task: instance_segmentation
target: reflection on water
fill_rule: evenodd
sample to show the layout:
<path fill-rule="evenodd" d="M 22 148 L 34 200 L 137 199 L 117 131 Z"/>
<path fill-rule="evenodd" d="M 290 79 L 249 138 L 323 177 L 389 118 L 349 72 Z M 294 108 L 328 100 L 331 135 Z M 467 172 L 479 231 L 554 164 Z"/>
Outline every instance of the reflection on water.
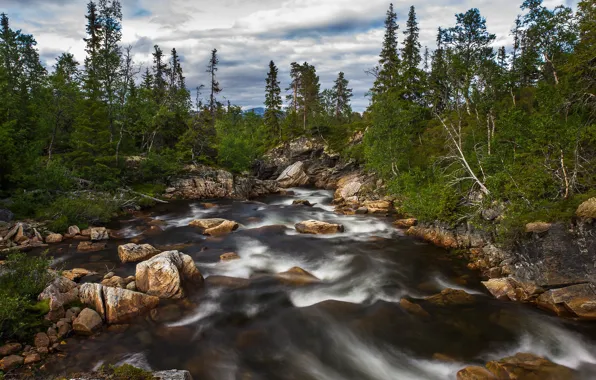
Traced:
<path fill-rule="evenodd" d="M 457 371 L 466 365 L 500 358 L 522 351 L 542 355 L 558 363 L 575 368 L 587 368 L 596 363 L 594 340 L 596 333 L 591 325 L 559 320 L 525 305 L 496 301 L 481 288 L 477 273 L 469 271 L 463 262 L 441 249 L 413 240 L 391 226 L 391 220 L 382 217 L 337 215 L 332 212 L 331 191 L 294 189 L 296 195 L 266 197 L 259 202 L 215 201 L 218 206 L 209 208 L 199 202 L 178 202 L 158 206 L 148 215 L 115 222 L 112 227 L 121 231 L 123 239 L 110 242 L 106 251 L 80 254 L 66 243 L 54 253 L 57 267 L 84 267 L 104 273 L 108 269 L 123 277 L 134 274 L 135 264 L 120 264 L 116 251 L 117 246 L 140 234 L 150 220 L 157 219 L 163 232 L 149 235 L 142 241 L 164 249 L 175 247 L 192 256 L 207 280 L 205 288 L 199 289 L 186 300 L 175 303 L 164 302 L 157 315 L 140 319 L 123 332 L 106 332 L 91 338 L 69 340 L 66 357 L 52 364 L 51 372 L 58 373 L 92 369 L 102 363 L 130 363 L 146 369 L 187 369 L 198 379 L 372 379 L 453 379 Z M 409 314 L 398 305 L 402 296 L 422 299 L 447 287 L 464 290 L 474 295 L 475 304 L 466 306 L 442 306 L 423 304 L 431 317 L 423 318 Z M 220 217 L 235 220 L 242 225 L 237 231 L 223 238 L 206 237 L 187 225 L 193 218 Z M 310 219 L 345 224 L 345 233 L 326 236 L 300 235 L 294 229 L 294 223 Z M 319 283 L 293 284 L 280 281 L 273 275 L 298 266 L 320 279 Z M 242 259 L 219 263 L 220 254 L 235 251 Z M 308 199 L 315 207 L 291 205 L 294 199 Z"/>

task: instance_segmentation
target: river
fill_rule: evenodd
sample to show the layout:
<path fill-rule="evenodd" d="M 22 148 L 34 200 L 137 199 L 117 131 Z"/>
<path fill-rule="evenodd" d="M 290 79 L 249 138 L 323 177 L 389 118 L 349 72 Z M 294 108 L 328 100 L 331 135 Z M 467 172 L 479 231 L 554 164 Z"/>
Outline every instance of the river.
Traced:
<path fill-rule="evenodd" d="M 494 300 L 482 287 L 478 273 L 467 269 L 465 261 L 447 251 L 408 237 L 391 225 L 391 219 L 366 215 L 345 216 L 333 213 L 332 193 L 324 190 L 294 189 L 295 195 L 268 197 L 251 202 L 215 200 L 216 206 L 208 208 L 198 201 L 178 201 L 150 209 L 150 215 L 164 229 L 142 241 L 163 249 L 174 248 L 192 256 L 206 279 L 206 285 L 184 300 L 164 305 L 156 321 L 148 317 L 133 324 L 125 331 L 107 331 L 91 338 L 72 338 L 63 349 L 64 357 L 49 364 L 50 373 L 61 374 L 90 370 L 104 364 L 129 363 L 148 369 L 188 369 L 196 380 L 252 379 L 319 380 L 455 379 L 456 371 L 470 364 L 480 364 L 520 352 L 531 352 L 572 368 L 581 369 L 587 378 L 596 378 L 596 330 L 592 324 L 563 320 L 526 305 Z M 120 264 L 116 246 L 139 234 L 148 219 L 136 217 L 115 221 L 110 227 L 120 231 L 126 239 L 110 242 L 105 251 L 77 254 L 76 247 L 63 245 L 53 252 L 56 268 L 83 267 L 101 272 L 112 271 L 123 277 L 134 275 L 135 264 Z M 420 302 L 430 316 L 408 314 L 398 303 L 402 297 L 418 300 L 437 293 L 446 288 L 461 289 L 475 296 L 472 304 L 443 306 Z M 223 238 L 206 237 L 188 224 L 192 219 L 219 217 L 237 221 L 242 227 Z M 346 232 L 329 236 L 301 235 L 294 230 L 294 223 L 312 219 L 344 224 Z M 272 275 L 298 266 L 322 280 L 311 284 L 284 283 Z M 239 260 L 220 262 L 220 254 L 234 251 L 240 256 Z M 308 199 L 315 207 L 292 206 L 294 199 Z M 250 280 L 231 280 L 216 276 L 225 276 Z M 272 225 L 283 225 L 287 227 L 263 228 Z M 91 276 L 84 281 L 99 281 Z"/>

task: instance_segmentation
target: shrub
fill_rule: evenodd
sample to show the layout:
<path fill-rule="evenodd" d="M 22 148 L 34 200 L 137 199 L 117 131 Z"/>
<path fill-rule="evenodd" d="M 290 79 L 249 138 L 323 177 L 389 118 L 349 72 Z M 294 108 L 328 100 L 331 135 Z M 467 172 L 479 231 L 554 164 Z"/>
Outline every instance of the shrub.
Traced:
<path fill-rule="evenodd" d="M 58 232 L 66 230 L 69 225 L 77 224 L 80 227 L 84 227 L 89 224 L 95 224 L 108 222 L 119 209 L 119 203 L 110 194 L 96 193 L 92 194 L 88 193 L 83 193 L 70 196 L 59 197 L 44 209 L 39 211 L 37 217 L 53 220 L 48 227 L 52 230 Z"/>

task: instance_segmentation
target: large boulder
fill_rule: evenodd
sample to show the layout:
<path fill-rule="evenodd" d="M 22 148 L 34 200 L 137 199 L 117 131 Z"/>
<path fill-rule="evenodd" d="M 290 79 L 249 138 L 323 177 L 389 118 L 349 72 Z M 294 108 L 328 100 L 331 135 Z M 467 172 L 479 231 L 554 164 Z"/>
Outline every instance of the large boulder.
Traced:
<path fill-rule="evenodd" d="M 137 264 L 136 269 L 136 286 L 138 290 L 160 298 L 167 298 L 178 299 L 184 297 L 184 286 L 202 284 L 203 278 L 191 257 L 177 251 L 168 251 L 157 255 L 149 260 Z"/>
<path fill-rule="evenodd" d="M 576 211 L 576 215 L 580 218 L 589 219 L 596 219 L 596 197 L 589 199 L 581 204 L 580 205 L 577 209 Z"/>
<path fill-rule="evenodd" d="M 309 178 L 305 171 L 305 167 L 303 161 L 299 161 L 289 166 L 281 173 L 277 179 L 277 181 L 281 187 L 287 188 L 288 187 L 292 187 L 303 186 L 309 183 Z"/>
<path fill-rule="evenodd" d="M 552 223 L 541 222 L 539 221 L 537 222 L 527 223 L 525 226 L 525 231 L 528 233 L 537 233 L 539 234 L 547 232 L 552 227 Z"/>
<path fill-rule="evenodd" d="M 340 224 L 334 224 L 320 221 L 312 220 L 308 220 L 296 224 L 295 227 L 298 232 L 305 234 L 333 234 L 345 231 L 344 230 L 344 226 Z"/>
<path fill-rule="evenodd" d="M 102 319 L 100 315 L 94 310 L 89 308 L 84 308 L 80 313 L 77 318 L 73 322 L 73 329 L 77 334 L 82 335 L 92 335 L 96 332 L 100 330 L 102 325 Z"/>
<path fill-rule="evenodd" d="M 50 244 L 63 242 L 62 241 L 63 239 L 63 235 L 56 233 L 51 233 L 45 237 L 45 242 Z"/>
<path fill-rule="evenodd" d="M 556 289 L 549 290 L 540 295 L 536 301 L 539 307 L 549 310 L 561 316 L 570 316 L 586 320 L 596 320 L 596 292 L 593 285 L 585 283 Z"/>
<path fill-rule="evenodd" d="M 192 220 L 189 224 L 189 226 L 198 227 L 203 229 L 207 229 L 215 227 L 227 220 L 226 219 L 218 218 L 209 218 L 205 219 L 198 219 Z"/>
<path fill-rule="evenodd" d="M 66 270 L 62 271 L 62 276 L 72 281 L 75 281 L 80 279 L 86 276 L 95 274 L 97 273 L 84 268 L 72 268 L 74 269 Z"/>
<path fill-rule="evenodd" d="M 275 276 L 283 283 L 291 285 L 307 285 L 315 283 L 320 283 L 320 279 L 315 276 L 309 272 L 299 267 L 294 267 L 284 272 L 279 273 Z"/>
<path fill-rule="evenodd" d="M 516 355 L 496 361 L 492 361 L 486 364 L 487 369 L 495 375 L 499 379 L 534 380 L 532 379 L 549 380 L 569 380 L 578 379 L 578 373 L 572 369 L 552 362 L 542 357 L 529 353 L 517 353 Z"/>
<path fill-rule="evenodd" d="M 101 284 L 93 283 L 85 283 L 80 286 L 79 291 L 79 298 L 81 303 L 90 307 L 97 311 L 102 318 L 105 319 L 105 306 L 103 294 L 103 287 Z"/>
<path fill-rule="evenodd" d="M 149 295 L 125 289 L 109 287 L 103 286 L 103 294 L 106 312 L 105 317 L 107 324 L 119 324 L 128 322 L 133 319 L 150 311 L 159 305 L 159 298 Z"/>
<path fill-rule="evenodd" d="M 49 300 L 50 311 L 54 311 L 60 309 L 65 305 L 74 302 L 78 299 L 79 291 L 76 283 L 64 277 L 57 277 L 48 285 L 38 297 L 39 301 Z"/>
<path fill-rule="evenodd" d="M 121 245 L 118 248 L 118 254 L 120 259 L 123 263 L 132 262 L 136 262 L 143 261 L 149 259 L 159 253 L 160 251 L 154 247 L 148 244 L 142 244 L 140 245 L 132 243 Z"/>
<path fill-rule="evenodd" d="M 363 185 L 363 182 L 358 173 L 353 173 L 348 175 L 347 175 L 340 178 L 337 183 L 337 188 L 335 192 L 334 198 L 343 200 L 348 201 L 357 201 L 358 197 L 357 196 Z"/>
<path fill-rule="evenodd" d="M 236 222 L 224 219 L 218 218 L 212 218 L 210 219 L 199 219 L 191 221 L 189 224 L 191 226 L 202 228 L 204 234 L 212 236 L 222 236 L 230 233 L 238 228 L 239 224 Z"/>
<path fill-rule="evenodd" d="M 95 241 L 108 240 L 109 238 L 109 234 L 108 230 L 104 227 L 91 227 L 90 230 L 90 237 L 91 241 Z"/>

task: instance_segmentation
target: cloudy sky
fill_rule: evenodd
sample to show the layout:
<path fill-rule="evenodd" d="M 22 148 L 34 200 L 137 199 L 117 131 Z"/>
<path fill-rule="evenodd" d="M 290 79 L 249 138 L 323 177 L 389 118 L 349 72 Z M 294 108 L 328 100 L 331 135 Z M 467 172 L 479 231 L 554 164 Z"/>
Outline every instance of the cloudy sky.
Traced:
<path fill-rule="evenodd" d="M 390 0 L 139 0 L 121 0 L 123 7 L 123 45 L 132 45 L 138 65 L 148 65 L 153 45 L 158 44 L 165 52 L 175 47 L 181 56 L 188 86 L 193 89 L 199 84 L 209 82 L 205 69 L 211 49 L 217 48 L 220 56 L 219 78 L 224 90 L 222 96 L 243 107 L 260 107 L 263 103 L 264 81 L 269 61 L 273 59 L 280 69 L 280 78 L 283 88 L 288 86 L 289 63 L 307 61 L 315 66 L 321 79 L 322 88 L 330 87 L 338 72 L 343 70 L 354 89 L 353 108 L 360 112 L 369 104 L 365 95 L 373 80 L 364 71 L 375 65 L 381 46 L 384 19 Z M 35 36 L 44 63 L 50 67 L 61 52 L 72 52 L 81 63 L 84 58 L 85 15 L 87 0 L 0 0 L 0 10 L 9 14 L 13 27 Z M 437 27 L 454 25 L 455 14 L 476 6 L 486 18 L 489 31 L 497 35 L 496 46 L 511 44 L 509 32 L 523 0 L 416 0 L 415 4 L 421 30 L 421 44 L 433 48 Z M 396 0 L 394 3 L 401 28 L 407 16 L 407 11 L 413 0 Z M 546 6 L 555 6 L 565 1 L 573 6 L 574 0 L 544 0 Z"/>

